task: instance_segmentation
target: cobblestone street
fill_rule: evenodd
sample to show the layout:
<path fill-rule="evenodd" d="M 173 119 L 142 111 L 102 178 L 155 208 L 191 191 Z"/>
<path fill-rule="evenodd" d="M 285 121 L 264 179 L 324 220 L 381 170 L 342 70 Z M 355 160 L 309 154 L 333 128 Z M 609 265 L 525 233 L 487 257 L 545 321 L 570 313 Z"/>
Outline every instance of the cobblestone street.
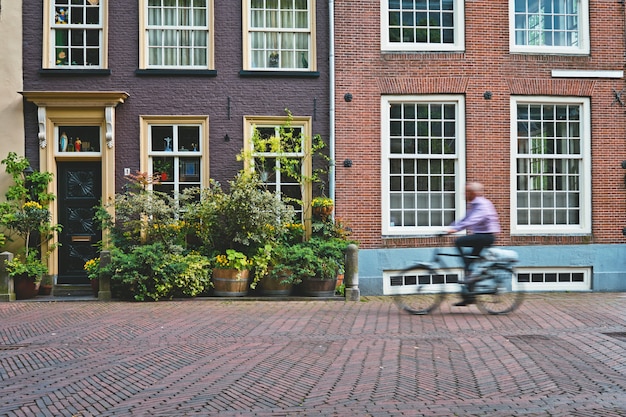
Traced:
<path fill-rule="evenodd" d="M 363 297 L 361 302 L 327 301 L 265 301 L 204 299 L 151 303 L 81 301 L 53 302 L 17 302 L 0 304 L 0 416 L 168 416 L 207 415 L 234 416 L 514 416 L 626 416 L 626 294 L 614 293 L 531 294 L 517 312 L 503 316 L 482 315 L 475 307 L 451 307 L 449 301 L 430 316 L 412 316 L 399 312 L 387 297 Z"/>

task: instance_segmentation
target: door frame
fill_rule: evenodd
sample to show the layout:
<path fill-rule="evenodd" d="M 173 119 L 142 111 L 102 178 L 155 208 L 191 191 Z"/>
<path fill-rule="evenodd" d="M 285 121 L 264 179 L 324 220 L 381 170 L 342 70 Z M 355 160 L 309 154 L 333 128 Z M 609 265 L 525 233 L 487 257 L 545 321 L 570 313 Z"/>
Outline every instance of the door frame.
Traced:
<path fill-rule="evenodd" d="M 102 193 L 101 202 L 106 206 L 114 201 L 115 191 L 115 111 L 117 106 L 122 103 L 129 97 L 129 93 L 116 91 L 106 92 L 94 92 L 80 91 L 76 92 L 60 91 L 26 91 L 21 94 L 29 101 L 38 106 L 37 115 L 38 119 L 39 171 L 53 173 L 53 180 L 48 186 L 48 192 L 55 194 L 58 188 L 57 177 L 57 162 L 66 160 L 87 161 L 101 161 Z M 56 126 L 71 124 L 81 125 L 85 124 L 101 126 L 100 154 L 87 156 L 80 153 L 69 155 L 62 155 L 57 152 L 58 135 Z M 47 259 L 49 274 L 55 282 L 58 274 L 58 248 L 54 248 Z M 57 204 L 53 204 L 51 208 L 51 220 L 54 224 L 58 224 L 58 213 Z M 58 244 L 58 236 L 42 247 L 42 253 L 47 253 L 52 245 Z M 103 240 L 106 245 L 107 237 L 104 232 Z"/>

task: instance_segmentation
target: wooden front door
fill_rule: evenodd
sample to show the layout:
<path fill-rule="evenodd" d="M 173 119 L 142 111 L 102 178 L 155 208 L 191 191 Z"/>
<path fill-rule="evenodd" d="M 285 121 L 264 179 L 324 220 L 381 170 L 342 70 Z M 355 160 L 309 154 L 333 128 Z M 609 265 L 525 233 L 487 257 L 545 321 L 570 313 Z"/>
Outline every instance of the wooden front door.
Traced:
<path fill-rule="evenodd" d="M 61 245 L 58 251 L 58 263 L 59 267 L 57 280 L 57 284 L 88 284 L 89 280 L 83 268 L 84 263 L 88 260 L 98 256 L 98 249 L 97 244 L 101 239 L 101 233 L 94 218 L 95 208 L 100 205 L 102 193 L 101 168 L 101 162 L 59 162 L 57 168 L 58 199 L 57 204 L 59 216 L 59 222 L 63 227 L 59 240 Z"/>

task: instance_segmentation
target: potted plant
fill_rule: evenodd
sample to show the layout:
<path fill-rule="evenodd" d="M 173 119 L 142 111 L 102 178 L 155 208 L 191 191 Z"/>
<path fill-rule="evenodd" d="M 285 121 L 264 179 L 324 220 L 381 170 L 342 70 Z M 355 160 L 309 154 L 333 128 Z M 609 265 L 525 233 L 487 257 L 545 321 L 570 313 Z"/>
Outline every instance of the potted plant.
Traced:
<path fill-rule="evenodd" d="M 90 280 L 93 296 L 98 297 L 99 288 L 100 258 L 94 258 L 87 261 L 84 265 L 84 269 L 87 273 L 87 275 Z"/>
<path fill-rule="evenodd" d="M 247 294 L 249 272 L 252 267 L 252 262 L 244 253 L 231 249 L 227 249 L 225 254 L 219 254 L 214 257 L 214 266 L 212 274 L 212 279 L 214 287 L 214 294 L 218 296 L 243 296 Z"/>
<path fill-rule="evenodd" d="M 313 199 L 311 203 L 313 214 L 323 221 L 327 219 L 332 213 L 334 207 L 334 203 L 332 199 L 324 196 L 320 196 Z"/>
<path fill-rule="evenodd" d="M 9 187 L 6 194 L 6 201 L 0 204 L 0 225 L 3 229 L 7 240 L 13 244 L 9 247 L 15 252 L 13 259 L 5 263 L 8 274 L 14 278 L 14 286 L 16 293 L 16 298 L 30 298 L 37 295 L 39 284 L 44 274 L 48 272 L 47 261 L 49 254 L 56 246 L 52 241 L 57 233 L 61 231 L 61 226 L 52 224 L 50 212 L 47 207 L 49 203 L 55 196 L 47 191 L 48 184 L 52 181 L 52 173 L 33 171 L 27 158 L 10 151 L 7 157 L 0 162 L 6 166 L 6 172 L 11 175 L 14 184 Z M 20 292 L 22 288 L 26 290 L 25 294 Z"/>
<path fill-rule="evenodd" d="M 169 177 L 173 175 L 172 167 L 171 158 L 153 158 L 153 171 L 154 177 L 158 180 L 163 181 L 167 181 Z"/>

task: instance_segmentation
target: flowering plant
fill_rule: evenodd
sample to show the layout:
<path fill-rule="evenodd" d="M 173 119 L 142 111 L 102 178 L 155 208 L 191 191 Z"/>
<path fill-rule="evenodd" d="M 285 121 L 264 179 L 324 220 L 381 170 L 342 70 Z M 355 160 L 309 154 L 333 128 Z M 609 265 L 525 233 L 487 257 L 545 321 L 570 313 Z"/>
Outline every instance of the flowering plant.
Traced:
<path fill-rule="evenodd" d="M 317 197 L 312 200 L 311 205 L 314 208 L 324 208 L 333 207 L 334 203 L 332 199 L 328 197 Z"/>
<path fill-rule="evenodd" d="M 223 269 L 235 269 L 239 271 L 251 269 L 253 262 L 246 255 L 241 252 L 237 251 L 233 249 L 227 249 L 225 254 L 218 254 L 214 259 L 214 263 L 216 268 Z"/>
<path fill-rule="evenodd" d="M 47 191 L 48 184 L 52 181 L 52 174 L 47 172 L 37 172 L 30 169 L 30 164 L 27 158 L 11 152 L 1 163 L 6 166 L 6 172 L 12 176 L 14 184 L 9 187 L 6 196 L 6 201 L 0 204 L 0 223 L 7 241 L 14 242 L 21 246 L 12 260 L 6 263 L 7 271 L 11 276 L 27 275 L 39 280 L 48 271 L 47 264 L 47 258 L 56 245 L 52 242 L 56 234 L 61 231 L 61 225 L 55 225 L 51 223 L 51 215 L 46 205 L 56 197 Z"/>
<path fill-rule="evenodd" d="M 95 258 L 88 260 L 84 265 L 84 269 L 87 273 L 88 278 L 91 280 L 99 278 L 100 268 L 99 269 L 100 263 L 100 258 Z"/>

